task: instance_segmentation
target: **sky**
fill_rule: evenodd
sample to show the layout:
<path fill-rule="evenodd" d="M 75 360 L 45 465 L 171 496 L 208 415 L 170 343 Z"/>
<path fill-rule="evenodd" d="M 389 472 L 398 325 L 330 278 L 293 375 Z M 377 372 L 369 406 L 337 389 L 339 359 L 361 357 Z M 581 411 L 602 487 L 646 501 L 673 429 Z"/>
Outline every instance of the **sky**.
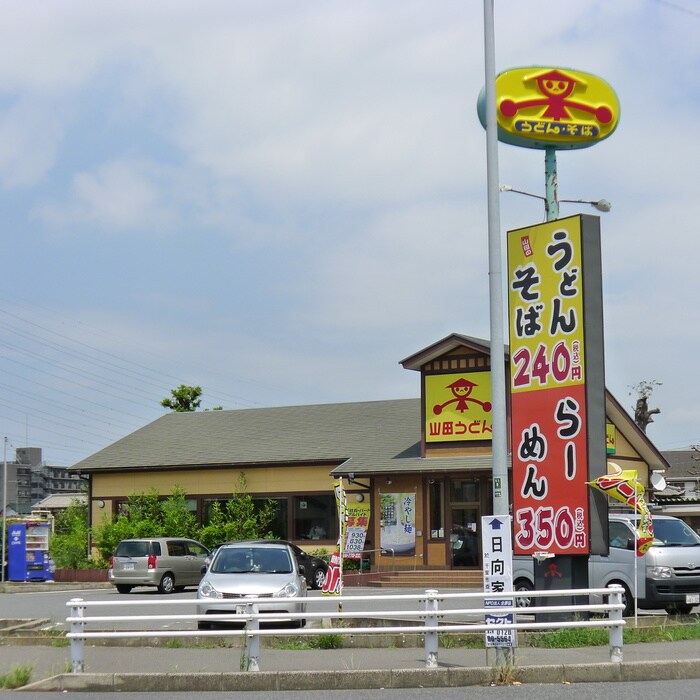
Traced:
<path fill-rule="evenodd" d="M 2 280 L 0 287 L 0 429 L 9 461 L 21 446 L 41 447 L 46 463 L 69 466 L 168 412 L 159 403 L 179 384 L 202 386 L 202 408 L 234 409 L 419 397 L 419 374 L 402 368 L 399 361 L 454 332 L 489 338 L 486 140 L 475 106 L 485 80 L 482 0 L 164 0 L 107 2 L 103 0 L 0 1 L 0 189 Z M 592 148 L 557 153 L 559 198 L 611 201 L 611 212 L 600 214 L 586 204 L 561 204 L 560 216 L 593 213 L 601 216 L 606 386 L 631 413 L 639 382 L 654 382 L 650 406 L 662 409 L 646 432 L 660 450 L 686 449 L 700 442 L 700 387 L 697 379 L 700 191 L 700 6 L 693 0 L 581 0 L 570 2 L 495 0 L 496 71 L 531 65 L 567 67 L 599 75 L 614 88 L 621 105 L 619 128 Z M 498 151 L 499 183 L 544 195 L 544 152 L 500 143 Z M 511 192 L 499 194 L 504 247 L 506 231 L 544 221 L 543 201 Z"/>

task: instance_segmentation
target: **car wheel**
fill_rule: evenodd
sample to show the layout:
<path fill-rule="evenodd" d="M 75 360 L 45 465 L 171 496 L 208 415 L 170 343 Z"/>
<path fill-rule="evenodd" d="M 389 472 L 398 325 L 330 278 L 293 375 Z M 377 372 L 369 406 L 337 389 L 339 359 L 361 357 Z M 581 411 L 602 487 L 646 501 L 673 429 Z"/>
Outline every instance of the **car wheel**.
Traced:
<path fill-rule="evenodd" d="M 514 591 L 522 593 L 534 591 L 534 587 L 532 583 L 526 579 L 517 579 L 514 584 Z M 515 600 L 516 607 L 521 608 L 528 608 L 532 606 L 534 600 L 529 596 L 518 596 Z"/>
<path fill-rule="evenodd" d="M 211 629 L 211 623 L 207 622 L 199 621 L 198 624 L 198 629 L 201 630 L 207 630 Z"/>
<path fill-rule="evenodd" d="M 127 594 L 131 592 L 132 586 L 130 585 L 123 584 L 119 584 L 115 586 L 117 590 L 120 594 Z"/>
<path fill-rule="evenodd" d="M 170 594 L 174 592 L 175 588 L 175 580 L 172 574 L 166 572 L 163 576 L 158 587 L 159 592 L 163 594 Z"/>
<path fill-rule="evenodd" d="M 622 617 L 630 617 L 634 612 L 634 599 L 628 587 L 623 583 L 619 581 L 612 581 L 607 585 L 620 585 L 623 589 L 622 598 L 622 602 L 625 606 L 622 612 Z M 604 599 L 607 604 L 608 598 L 606 595 Z"/>
<path fill-rule="evenodd" d="M 312 587 L 317 590 L 321 590 L 325 581 L 326 573 L 325 569 L 320 567 L 315 569 L 313 573 Z"/>
<path fill-rule="evenodd" d="M 683 604 L 679 603 L 674 603 L 666 606 L 666 612 L 670 615 L 689 615 L 693 609 L 692 605 Z"/>

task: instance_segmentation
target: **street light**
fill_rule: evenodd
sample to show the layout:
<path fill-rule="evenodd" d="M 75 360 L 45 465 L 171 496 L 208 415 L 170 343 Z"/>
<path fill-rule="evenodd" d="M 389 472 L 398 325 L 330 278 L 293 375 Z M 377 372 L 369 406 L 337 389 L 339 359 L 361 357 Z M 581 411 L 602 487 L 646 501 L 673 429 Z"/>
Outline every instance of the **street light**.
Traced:
<path fill-rule="evenodd" d="M 602 212 L 610 212 L 612 204 L 607 199 L 593 200 L 571 199 L 558 199 L 557 202 L 574 203 L 583 203 L 592 205 L 598 210 Z M 545 202 L 545 207 L 547 207 L 547 201 L 546 197 L 519 190 L 508 185 L 500 185 L 500 192 L 513 192 L 527 196 L 539 199 Z"/>

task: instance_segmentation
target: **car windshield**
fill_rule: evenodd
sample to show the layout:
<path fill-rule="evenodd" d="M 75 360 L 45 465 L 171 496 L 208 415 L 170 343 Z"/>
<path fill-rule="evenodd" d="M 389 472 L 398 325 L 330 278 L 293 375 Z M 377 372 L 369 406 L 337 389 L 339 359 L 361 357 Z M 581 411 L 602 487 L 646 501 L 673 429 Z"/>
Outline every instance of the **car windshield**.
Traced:
<path fill-rule="evenodd" d="M 700 546 L 700 538 L 685 522 L 678 520 L 652 519 L 654 534 L 654 546 L 681 546 L 685 547 Z"/>
<path fill-rule="evenodd" d="M 241 548 L 220 548 L 211 566 L 211 572 L 216 573 L 292 573 L 292 564 L 288 551 L 284 549 L 248 547 L 250 548 Z"/>

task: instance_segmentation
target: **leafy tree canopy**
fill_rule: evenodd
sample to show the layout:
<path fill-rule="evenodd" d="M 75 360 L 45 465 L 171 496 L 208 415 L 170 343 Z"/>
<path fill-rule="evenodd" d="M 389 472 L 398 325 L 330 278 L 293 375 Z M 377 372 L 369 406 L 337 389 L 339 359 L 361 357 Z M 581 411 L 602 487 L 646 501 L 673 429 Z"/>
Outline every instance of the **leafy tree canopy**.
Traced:
<path fill-rule="evenodd" d="M 171 398 L 164 398 L 161 402 L 161 406 L 168 408 L 175 412 L 191 412 L 196 410 L 201 404 L 201 400 L 202 390 L 200 386 L 190 386 L 182 384 L 176 389 L 171 390 Z"/>

